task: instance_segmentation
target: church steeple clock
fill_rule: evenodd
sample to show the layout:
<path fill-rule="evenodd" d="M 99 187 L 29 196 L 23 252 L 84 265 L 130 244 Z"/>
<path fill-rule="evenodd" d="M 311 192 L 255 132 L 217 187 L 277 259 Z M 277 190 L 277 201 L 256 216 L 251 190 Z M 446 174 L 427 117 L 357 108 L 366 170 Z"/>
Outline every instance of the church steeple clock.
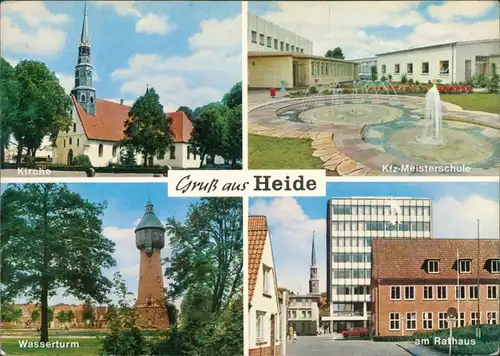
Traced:
<path fill-rule="evenodd" d="M 94 116 L 96 115 L 96 91 L 92 83 L 93 71 L 93 67 L 91 63 L 91 44 L 88 32 L 87 3 L 85 3 L 84 14 L 81 33 L 78 50 L 78 57 L 77 64 L 75 68 L 75 87 L 73 88 L 71 93 L 76 97 L 76 99 L 88 114 Z"/>

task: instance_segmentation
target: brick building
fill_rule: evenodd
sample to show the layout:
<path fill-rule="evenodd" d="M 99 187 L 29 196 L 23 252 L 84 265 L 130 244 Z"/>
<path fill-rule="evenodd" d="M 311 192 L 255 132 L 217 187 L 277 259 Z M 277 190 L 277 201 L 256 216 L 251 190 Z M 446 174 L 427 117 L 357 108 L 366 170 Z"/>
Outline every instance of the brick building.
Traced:
<path fill-rule="evenodd" d="M 281 353 L 280 346 L 283 339 L 283 329 L 281 319 L 281 313 L 280 296 L 277 283 L 271 240 L 266 217 L 262 216 L 248 216 L 248 299 L 248 319 L 249 325 L 248 329 L 249 356 L 279 356 Z"/>
<path fill-rule="evenodd" d="M 458 326 L 482 324 L 499 324 L 500 262 L 500 240 L 478 239 L 422 239 L 386 240 L 374 239 L 372 249 L 372 318 L 374 326 L 374 336 L 395 336 L 410 335 L 417 331 L 443 329 L 448 328 L 447 313 L 448 307 L 454 307 L 459 311 Z"/>

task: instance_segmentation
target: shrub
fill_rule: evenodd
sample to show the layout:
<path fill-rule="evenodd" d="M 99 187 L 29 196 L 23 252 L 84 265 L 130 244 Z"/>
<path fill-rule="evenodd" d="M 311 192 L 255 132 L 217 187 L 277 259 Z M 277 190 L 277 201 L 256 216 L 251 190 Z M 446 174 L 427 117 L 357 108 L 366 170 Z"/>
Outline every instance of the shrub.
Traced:
<path fill-rule="evenodd" d="M 318 88 L 316 86 L 312 86 L 308 89 L 308 93 L 311 94 L 317 94 L 318 92 Z"/>
<path fill-rule="evenodd" d="M 86 168 L 92 167 L 91 161 L 88 155 L 78 155 L 74 157 L 73 161 L 73 165 L 75 166 L 79 166 L 88 167 Z"/>
<path fill-rule="evenodd" d="M 401 80 L 399 81 L 403 84 L 406 84 L 407 82 L 407 76 L 405 73 L 401 75 Z"/>
<path fill-rule="evenodd" d="M 414 81 L 413 78 L 409 78 L 407 82 L 410 84 L 413 84 Z"/>
<path fill-rule="evenodd" d="M 380 80 L 384 82 L 386 82 L 388 79 L 385 75 L 381 77 Z"/>
<path fill-rule="evenodd" d="M 492 65 L 492 76 L 488 84 L 488 91 L 491 93 L 497 93 L 499 90 L 499 75 L 497 71 L 496 65 L 494 62 Z"/>
<path fill-rule="evenodd" d="M 390 82 L 391 81 L 393 77 L 392 76 L 391 74 L 388 74 L 388 78 Z"/>

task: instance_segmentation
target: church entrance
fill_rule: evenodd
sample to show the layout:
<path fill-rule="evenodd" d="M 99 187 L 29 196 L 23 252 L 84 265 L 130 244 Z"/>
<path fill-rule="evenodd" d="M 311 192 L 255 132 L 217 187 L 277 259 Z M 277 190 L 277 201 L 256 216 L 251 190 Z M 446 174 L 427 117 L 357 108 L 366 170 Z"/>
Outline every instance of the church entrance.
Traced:
<path fill-rule="evenodd" d="M 73 152 L 71 148 L 68 153 L 67 160 L 67 165 L 69 166 L 73 165 Z"/>

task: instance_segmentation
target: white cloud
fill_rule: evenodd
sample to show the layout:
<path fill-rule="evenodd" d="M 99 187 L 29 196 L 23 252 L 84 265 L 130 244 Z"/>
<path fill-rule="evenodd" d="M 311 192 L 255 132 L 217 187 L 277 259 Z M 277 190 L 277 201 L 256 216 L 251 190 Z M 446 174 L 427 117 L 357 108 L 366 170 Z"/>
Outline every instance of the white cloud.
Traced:
<path fill-rule="evenodd" d="M 66 93 L 68 93 L 69 94 L 74 87 L 74 82 L 75 80 L 73 75 L 62 74 L 60 73 L 56 73 L 56 76 L 59 80 L 61 86 L 65 89 Z"/>
<path fill-rule="evenodd" d="M 140 33 L 155 34 L 165 35 L 175 29 L 175 26 L 169 23 L 166 16 L 160 16 L 152 13 L 148 13 L 139 20 L 136 24 L 136 32 Z"/>
<path fill-rule="evenodd" d="M 200 50 L 207 49 L 221 51 L 228 51 L 237 48 L 241 49 L 241 40 L 242 36 L 241 21 L 241 15 L 235 16 L 237 17 L 224 19 L 219 21 L 214 19 L 201 21 L 200 25 L 201 27 L 201 32 L 195 34 L 189 38 L 190 48 L 195 51 Z"/>
<path fill-rule="evenodd" d="M 460 40 L 474 40 L 488 38 L 498 38 L 498 29 L 500 25 L 498 21 L 463 23 L 441 23 L 437 22 L 427 23 L 425 19 L 417 10 L 420 2 L 414 1 L 368 2 L 307 2 L 307 12 L 305 2 L 281 2 L 277 4 L 276 9 L 269 11 L 262 17 L 286 29 L 305 37 L 313 42 L 314 55 L 324 55 L 327 50 L 339 46 L 342 50 L 347 59 L 365 57 L 388 51 L 404 49 L 410 46 L 429 45 Z M 470 18 L 476 17 L 484 13 L 486 5 L 481 5 L 477 2 L 460 2 L 452 1 L 442 7 L 430 7 L 429 11 L 437 16 L 448 9 L 452 13 L 466 9 L 470 10 Z M 395 29 L 386 35 L 372 34 L 370 29 L 380 26 L 389 26 Z M 409 35 L 402 35 L 398 28 L 409 27 L 413 28 Z M 456 19 L 455 15 L 450 15 L 447 20 Z M 489 8 L 492 2 L 486 2 Z"/>
<path fill-rule="evenodd" d="M 96 1 L 92 2 L 98 6 L 111 6 L 116 13 L 120 16 L 140 16 L 140 11 L 135 7 L 137 3 L 136 1 Z"/>
<path fill-rule="evenodd" d="M 430 5 L 428 8 L 428 13 L 431 17 L 440 21 L 448 21 L 461 18 L 472 18 L 481 16 L 494 6 L 495 2 L 493 1 L 449 1 L 439 5 Z"/>
<path fill-rule="evenodd" d="M 290 197 L 272 199 L 269 203 L 263 200 L 254 200 L 250 207 L 250 215 L 266 215 L 269 224 L 279 287 L 287 288 L 297 292 L 308 293 L 309 267 L 310 268 L 312 235 L 314 230 L 316 251 L 318 266 L 318 275 L 320 283 L 320 291 L 325 291 L 326 269 L 326 224 L 325 219 L 312 219 L 306 215 L 296 200 Z"/>
<path fill-rule="evenodd" d="M 63 24 L 70 21 L 70 17 L 65 14 L 57 14 L 50 12 L 42 1 L 32 1 L 28 2 L 20 1 L 12 1 L 2 4 L 2 16 L 17 15 L 21 17 L 29 26 L 36 27 L 43 23 L 58 24 Z"/>
<path fill-rule="evenodd" d="M 498 218 L 500 215 L 499 203 L 485 198 L 478 195 L 470 195 L 465 199 L 459 200 L 450 196 L 446 196 L 436 201 L 433 206 L 434 214 L 434 237 L 459 238 L 475 238 L 477 235 L 477 219 L 480 219 L 480 236 L 486 238 L 499 238 L 499 222 Z"/>
<path fill-rule="evenodd" d="M 42 26 L 35 28 L 24 28 L 14 23 L 10 17 L 6 16 L 2 16 L 0 31 L 2 35 L 1 47 L 2 51 L 8 51 L 20 54 L 40 55 L 46 57 L 54 57 L 64 48 L 66 41 L 66 32 L 62 30 L 47 26 Z"/>

